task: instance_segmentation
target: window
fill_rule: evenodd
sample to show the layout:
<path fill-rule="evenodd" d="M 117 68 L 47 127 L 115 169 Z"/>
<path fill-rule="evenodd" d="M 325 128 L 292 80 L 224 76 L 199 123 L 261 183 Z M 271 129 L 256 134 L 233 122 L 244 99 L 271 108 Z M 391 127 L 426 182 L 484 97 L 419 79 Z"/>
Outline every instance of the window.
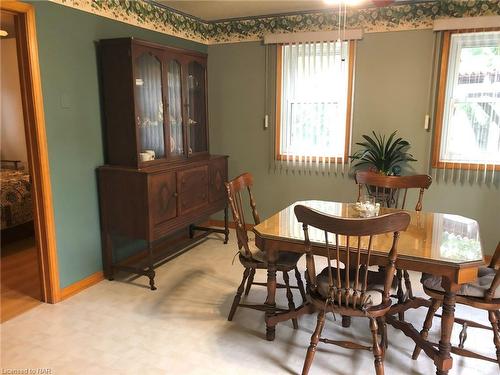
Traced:
<path fill-rule="evenodd" d="M 331 162 L 347 162 L 349 149 L 354 53 L 354 41 L 349 42 L 333 42 L 288 44 L 278 46 L 277 70 L 276 157 L 280 160 Z"/>
<path fill-rule="evenodd" d="M 436 120 L 436 137 L 433 155 L 433 166 L 439 168 L 469 168 L 500 169 L 500 31 L 463 32 L 455 31 L 446 31 L 444 35 Z"/>

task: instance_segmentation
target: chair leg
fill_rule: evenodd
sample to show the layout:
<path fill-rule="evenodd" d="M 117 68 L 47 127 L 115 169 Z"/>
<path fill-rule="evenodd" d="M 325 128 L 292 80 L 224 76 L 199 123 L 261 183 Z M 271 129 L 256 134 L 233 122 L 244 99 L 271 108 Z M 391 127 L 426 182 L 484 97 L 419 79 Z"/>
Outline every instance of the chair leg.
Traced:
<path fill-rule="evenodd" d="M 346 328 L 350 327 L 351 323 L 351 318 L 350 316 L 346 316 L 342 315 L 342 321 L 341 323 L 342 327 Z"/>
<path fill-rule="evenodd" d="M 293 298 L 293 294 L 290 287 L 289 277 L 288 272 L 284 271 L 283 272 L 283 278 L 285 283 L 286 289 L 286 294 L 288 301 L 289 310 L 295 310 L 295 306 Z M 298 329 L 298 323 L 297 318 L 293 318 L 292 321 L 293 327 L 294 329 Z"/>
<path fill-rule="evenodd" d="M 497 360 L 500 367 L 500 331 L 498 326 L 497 313 L 494 311 L 490 311 L 488 312 L 489 316 L 489 319 L 492 326 L 493 332 L 493 340 L 496 348 L 496 352 Z"/>
<path fill-rule="evenodd" d="M 302 371 L 302 375 L 306 375 L 308 374 L 314 358 L 317 347 L 325 322 L 325 311 L 319 311 L 317 319 L 317 324 L 315 330 L 312 335 L 310 345 L 307 351 L 306 357 Z"/>
<path fill-rule="evenodd" d="M 370 329 L 372 334 L 373 346 L 374 364 L 376 375 L 384 375 L 383 352 L 379 342 L 377 332 L 378 334 L 378 326 L 376 318 L 370 318 Z"/>
<path fill-rule="evenodd" d="M 467 322 L 464 322 L 462 325 L 462 329 L 459 335 L 459 343 L 458 347 L 462 349 L 464 348 L 464 345 L 467 338 L 467 330 L 468 326 Z"/>
<path fill-rule="evenodd" d="M 303 303 L 306 302 L 306 294 L 303 281 L 299 271 L 297 267 L 295 267 L 294 272 L 295 270 L 295 275 L 297 283 L 298 288 L 302 298 Z"/>
<path fill-rule="evenodd" d="M 403 274 L 402 270 L 398 269 L 397 269 L 396 273 L 397 281 L 397 295 L 398 303 L 403 303 L 404 301 L 403 282 L 402 283 L 403 278 Z M 397 314 L 400 321 L 404 321 L 404 312 L 401 312 Z"/>
<path fill-rule="evenodd" d="M 243 294 L 245 283 L 248 277 L 250 272 L 250 268 L 245 268 L 242 281 L 237 290 L 237 294 L 235 295 L 228 318 L 228 321 L 232 321 L 234 315 L 241 299 L 241 295 Z"/>
<path fill-rule="evenodd" d="M 409 299 L 413 299 L 413 294 L 411 281 L 410 276 L 407 270 L 403 270 L 403 274 L 405 285 L 406 290 L 405 297 L 406 297 L 405 300 L 409 298 Z"/>
<path fill-rule="evenodd" d="M 245 296 L 248 296 L 250 290 L 254 280 L 254 278 L 256 271 L 255 269 L 251 269 L 250 272 L 247 283 L 245 291 Z"/>
<path fill-rule="evenodd" d="M 384 316 L 377 318 L 378 328 L 379 334 L 381 335 L 381 339 L 380 343 L 382 347 L 383 353 L 384 357 L 385 356 L 385 352 L 388 347 L 387 329 L 387 325 Z"/>
<path fill-rule="evenodd" d="M 441 305 L 441 301 L 436 299 L 432 299 L 431 304 L 429 308 L 424 322 L 423 327 L 420 333 L 422 339 L 426 340 L 428 335 L 428 333 L 432 325 L 433 318 L 436 312 Z M 415 346 L 412 356 L 412 359 L 415 360 L 417 359 L 421 351 L 421 347 Z"/>

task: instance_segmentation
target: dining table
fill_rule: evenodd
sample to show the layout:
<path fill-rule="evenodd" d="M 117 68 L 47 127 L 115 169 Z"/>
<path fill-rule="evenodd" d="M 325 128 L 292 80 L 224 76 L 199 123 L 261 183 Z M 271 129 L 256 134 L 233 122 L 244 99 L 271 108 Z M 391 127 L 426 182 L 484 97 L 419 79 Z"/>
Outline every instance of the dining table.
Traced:
<path fill-rule="evenodd" d="M 456 294 L 462 284 L 476 280 L 479 267 L 485 265 L 478 224 L 475 220 L 462 216 L 452 214 L 405 210 L 412 218 L 406 231 L 400 233 L 396 268 L 441 276 L 444 295 L 441 318 L 441 331 L 439 343 L 434 343 L 422 338 L 419 331 L 410 322 L 394 317 L 408 310 L 430 305 L 429 299 L 411 295 L 401 303 L 394 303 L 386 316 L 387 323 L 400 330 L 425 352 L 434 362 L 438 375 L 448 374 L 453 364 L 450 341 L 454 320 Z M 315 312 L 313 306 L 306 301 L 302 305 L 285 311 L 276 308 L 276 263 L 280 251 L 305 253 L 303 225 L 296 220 L 293 207 L 300 204 L 333 216 L 345 218 L 360 218 L 360 212 L 354 203 L 313 200 L 295 202 L 257 225 L 253 228 L 256 246 L 265 253 L 268 262 L 266 310 L 265 318 L 266 326 L 266 338 L 271 341 L 275 339 L 276 325 L 280 322 Z M 387 263 L 387 256 L 392 243 L 392 234 L 385 234 L 374 237 L 369 265 L 384 267 Z M 324 231 L 309 227 L 309 234 L 313 254 L 326 256 Z M 381 215 L 402 210 L 381 207 L 377 215 Z"/>

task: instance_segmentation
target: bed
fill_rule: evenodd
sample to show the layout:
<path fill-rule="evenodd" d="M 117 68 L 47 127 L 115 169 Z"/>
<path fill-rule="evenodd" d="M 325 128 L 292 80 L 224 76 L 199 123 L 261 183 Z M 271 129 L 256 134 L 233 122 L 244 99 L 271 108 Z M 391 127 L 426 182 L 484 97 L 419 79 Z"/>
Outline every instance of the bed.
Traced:
<path fill-rule="evenodd" d="M 1 216 L 1 230 L 15 227 L 33 221 L 33 204 L 31 190 L 30 176 L 26 171 L 17 169 L 8 169 L 2 167 L 0 170 L 1 190 L 0 194 Z"/>

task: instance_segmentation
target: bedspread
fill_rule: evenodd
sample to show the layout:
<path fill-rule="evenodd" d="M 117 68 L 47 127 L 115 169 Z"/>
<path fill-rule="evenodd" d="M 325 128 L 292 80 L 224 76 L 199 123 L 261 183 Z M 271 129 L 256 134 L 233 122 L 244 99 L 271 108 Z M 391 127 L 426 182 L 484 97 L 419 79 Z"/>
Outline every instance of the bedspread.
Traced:
<path fill-rule="evenodd" d="M 13 227 L 33 220 L 33 203 L 32 199 L 30 177 L 28 173 L 21 170 L 1 169 L 1 190 L 0 194 L 1 198 L 0 202 L 1 208 L 1 229 Z"/>

